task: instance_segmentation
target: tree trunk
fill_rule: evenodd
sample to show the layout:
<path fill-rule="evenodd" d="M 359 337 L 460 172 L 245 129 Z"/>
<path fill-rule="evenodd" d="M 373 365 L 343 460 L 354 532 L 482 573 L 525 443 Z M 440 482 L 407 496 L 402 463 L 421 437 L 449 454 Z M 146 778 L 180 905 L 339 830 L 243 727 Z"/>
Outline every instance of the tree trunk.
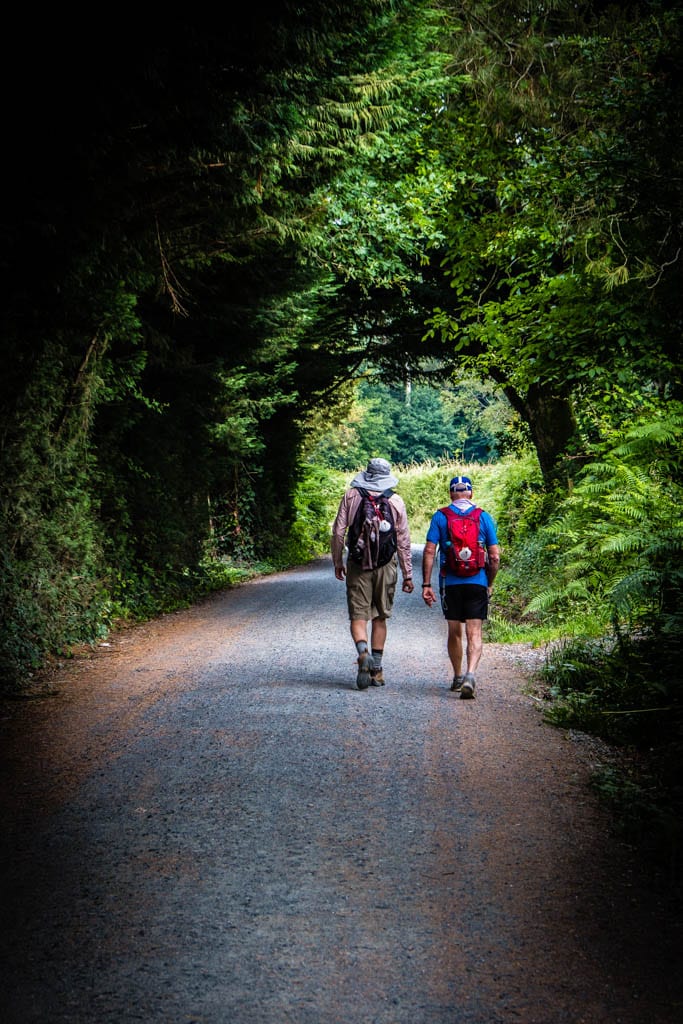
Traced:
<path fill-rule="evenodd" d="M 500 380 L 507 398 L 529 427 L 533 444 L 536 450 L 544 482 L 549 487 L 561 481 L 570 489 L 572 481 L 567 460 L 567 447 L 576 434 L 577 426 L 571 401 L 568 396 L 552 393 L 547 386 L 537 383 L 531 384 L 523 396 L 510 385 Z"/>

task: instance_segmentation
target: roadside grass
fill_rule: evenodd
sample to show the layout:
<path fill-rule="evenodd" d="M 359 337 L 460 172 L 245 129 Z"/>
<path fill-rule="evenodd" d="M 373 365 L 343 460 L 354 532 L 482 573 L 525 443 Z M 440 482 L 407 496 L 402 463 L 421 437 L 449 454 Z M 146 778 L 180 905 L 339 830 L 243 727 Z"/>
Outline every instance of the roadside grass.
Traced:
<path fill-rule="evenodd" d="M 504 643 L 530 643 L 536 648 L 559 642 L 569 637 L 578 638 L 585 638 L 601 636 L 607 624 L 590 615 L 580 614 L 562 621 L 521 621 L 509 618 L 501 612 L 496 611 L 495 592 L 488 618 L 484 628 L 485 638 L 491 642 Z"/>

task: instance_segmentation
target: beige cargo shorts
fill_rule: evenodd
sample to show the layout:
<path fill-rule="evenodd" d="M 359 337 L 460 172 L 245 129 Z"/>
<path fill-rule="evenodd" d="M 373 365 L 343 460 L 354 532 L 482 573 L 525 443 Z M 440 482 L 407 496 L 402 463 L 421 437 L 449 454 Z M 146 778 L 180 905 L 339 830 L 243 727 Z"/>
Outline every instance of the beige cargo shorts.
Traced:
<path fill-rule="evenodd" d="M 366 621 L 377 618 L 387 619 L 391 616 L 395 595 L 398 576 L 398 563 L 395 555 L 385 566 L 372 570 L 362 570 L 360 566 L 349 558 L 347 565 L 346 588 L 348 611 L 350 620 L 358 619 Z"/>

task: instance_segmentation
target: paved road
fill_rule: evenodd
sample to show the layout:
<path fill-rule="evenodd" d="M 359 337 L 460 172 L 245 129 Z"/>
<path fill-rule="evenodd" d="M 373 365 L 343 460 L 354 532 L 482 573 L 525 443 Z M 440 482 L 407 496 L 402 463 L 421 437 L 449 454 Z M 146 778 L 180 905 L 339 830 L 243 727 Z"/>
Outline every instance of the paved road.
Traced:
<path fill-rule="evenodd" d="M 52 698 L 3 706 L 3 988 L 0 1003 L 2 1024 L 192 1024 L 570 1024 L 661 1024 L 680 1019 L 667 967 L 670 947 L 659 897 L 638 891 L 623 851 L 607 837 L 605 819 L 585 786 L 595 747 L 544 725 L 525 688 L 519 649 L 486 648 L 476 701 L 460 701 L 449 691 L 443 619 L 414 596 L 399 594 L 385 658 L 386 688 L 356 691 L 354 652 L 348 632 L 343 586 L 334 579 L 329 559 L 304 568 L 250 583 L 188 610 L 123 633 L 91 656 L 64 666 Z"/>

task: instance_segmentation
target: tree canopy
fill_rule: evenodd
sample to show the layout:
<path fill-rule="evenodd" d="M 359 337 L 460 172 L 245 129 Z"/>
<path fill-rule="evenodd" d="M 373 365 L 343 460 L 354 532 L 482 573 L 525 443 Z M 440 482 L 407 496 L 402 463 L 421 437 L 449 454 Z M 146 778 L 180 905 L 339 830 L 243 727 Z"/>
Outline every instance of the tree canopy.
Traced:
<path fill-rule="evenodd" d="M 564 459 L 581 460 L 604 419 L 584 411 L 601 407 L 611 423 L 618 407 L 627 418 L 657 399 L 679 395 L 680 253 L 680 10 L 661 4 L 517 4 L 440 4 L 445 32 L 439 43 L 450 55 L 440 101 L 390 143 L 401 158 L 390 161 L 394 174 L 382 175 L 386 152 L 370 154 L 369 189 L 357 164 L 337 185 L 336 221 L 347 249 L 346 272 L 352 293 L 360 285 L 367 332 L 374 336 L 373 355 L 397 376 L 410 358 L 419 367 L 440 354 L 447 370 L 495 379 L 528 425 L 547 481 L 569 471 Z"/>

